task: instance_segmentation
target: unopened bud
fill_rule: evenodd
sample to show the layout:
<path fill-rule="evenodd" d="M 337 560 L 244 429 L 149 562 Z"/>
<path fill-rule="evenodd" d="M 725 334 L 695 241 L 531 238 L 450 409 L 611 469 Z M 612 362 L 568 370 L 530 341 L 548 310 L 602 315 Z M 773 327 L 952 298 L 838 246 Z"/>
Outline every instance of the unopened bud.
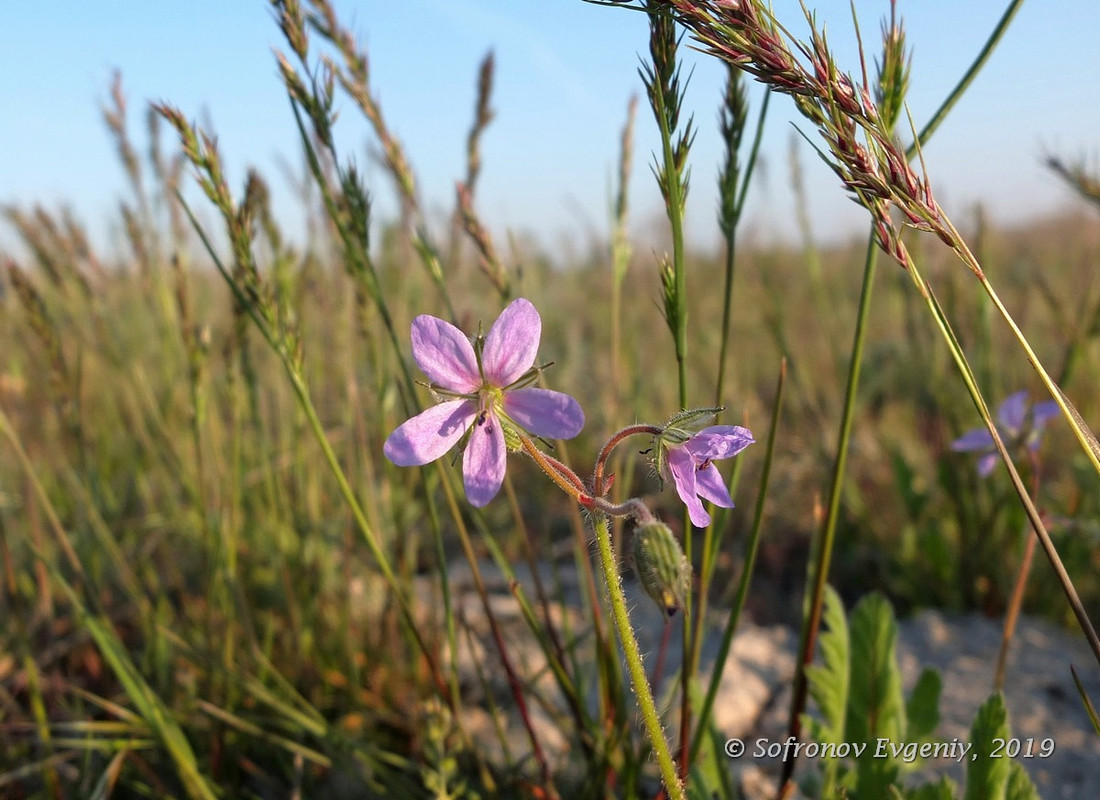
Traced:
<path fill-rule="evenodd" d="M 670 618 L 682 608 L 691 584 L 692 572 L 691 566 L 679 543 L 667 525 L 656 520 L 640 525 L 634 532 L 632 553 L 636 572 L 644 590 Z"/>

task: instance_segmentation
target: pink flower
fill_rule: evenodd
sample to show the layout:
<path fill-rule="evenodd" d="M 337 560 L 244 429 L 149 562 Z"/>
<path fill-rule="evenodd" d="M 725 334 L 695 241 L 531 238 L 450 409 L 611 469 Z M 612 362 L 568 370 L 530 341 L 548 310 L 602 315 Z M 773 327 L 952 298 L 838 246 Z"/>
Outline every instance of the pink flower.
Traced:
<path fill-rule="evenodd" d="M 722 477 L 713 461 L 732 457 L 755 441 L 751 431 L 740 426 L 720 425 L 707 427 L 693 434 L 689 433 L 671 424 L 660 436 L 658 446 L 662 478 L 672 480 L 679 496 L 688 508 L 692 525 L 705 528 L 710 522 L 710 515 L 704 510 L 700 497 L 722 507 L 731 509 L 734 505 Z"/>
<path fill-rule="evenodd" d="M 463 464 L 464 488 L 471 504 L 482 508 L 497 494 L 503 481 L 506 465 L 506 428 L 521 430 L 538 437 L 572 438 L 584 425 L 584 414 L 576 400 L 560 392 L 530 387 L 539 375 L 533 366 L 541 334 L 541 318 L 531 302 L 519 297 L 504 309 L 483 340 L 479 337 L 473 344 L 460 330 L 446 321 L 427 315 L 418 316 L 411 325 L 413 359 L 430 380 L 433 393 L 445 400 L 401 424 L 386 440 L 383 450 L 388 459 L 399 466 L 419 466 L 438 459 L 466 436 Z"/>

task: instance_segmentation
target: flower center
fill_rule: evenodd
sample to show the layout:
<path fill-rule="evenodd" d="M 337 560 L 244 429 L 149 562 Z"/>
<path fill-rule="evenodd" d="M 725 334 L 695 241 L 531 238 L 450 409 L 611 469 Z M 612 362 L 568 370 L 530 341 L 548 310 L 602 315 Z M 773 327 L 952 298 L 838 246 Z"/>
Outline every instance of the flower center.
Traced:
<path fill-rule="evenodd" d="M 504 392 L 501 389 L 486 382 L 482 384 L 477 393 L 479 404 L 479 409 L 477 420 L 477 425 L 485 425 L 491 415 L 496 416 L 497 410 L 503 401 Z"/>

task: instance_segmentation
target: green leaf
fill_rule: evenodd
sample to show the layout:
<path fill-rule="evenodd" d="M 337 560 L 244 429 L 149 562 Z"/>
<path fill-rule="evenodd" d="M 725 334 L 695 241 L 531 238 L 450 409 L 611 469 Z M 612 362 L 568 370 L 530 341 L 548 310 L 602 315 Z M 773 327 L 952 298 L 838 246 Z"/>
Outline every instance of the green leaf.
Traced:
<path fill-rule="evenodd" d="M 979 709 L 971 730 L 970 741 L 973 745 L 967 771 L 964 800 L 1004 800 L 1011 762 L 1001 754 L 997 759 L 990 756 L 994 748 L 1003 748 L 996 740 L 1005 741 L 1011 734 L 1001 693 L 994 693 Z"/>
<path fill-rule="evenodd" d="M 956 784 L 947 777 L 942 777 L 937 783 L 931 783 L 909 790 L 905 794 L 906 800 L 956 800 Z"/>
<path fill-rule="evenodd" d="M 845 741 L 845 719 L 849 688 L 849 632 L 842 602 L 834 589 L 827 585 L 824 600 L 823 619 L 826 630 L 818 637 L 822 663 L 808 666 L 806 672 L 808 691 L 820 711 L 824 721 L 818 731 L 821 737 L 817 741 L 840 744 Z"/>
<path fill-rule="evenodd" d="M 906 730 L 906 714 L 896 656 L 897 627 L 892 607 L 882 595 L 873 593 L 864 597 L 853 610 L 851 617 L 851 674 L 849 688 L 849 703 L 845 734 L 850 742 L 867 742 L 872 753 L 878 740 L 885 739 L 888 743 L 901 744 Z M 884 758 L 862 758 L 858 764 L 858 796 L 864 798 L 882 798 L 896 779 L 901 761 L 887 754 Z"/>
<path fill-rule="evenodd" d="M 1011 761 L 1009 778 L 1005 795 L 1006 800 L 1041 800 L 1039 792 L 1033 783 L 1025 768 L 1018 761 Z"/>
<path fill-rule="evenodd" d="M 939 673 L 935 669 L 925 668 L 919 677 L 906 704 L 906 714 L 907 720 L 906 741 L 911 742 L 926 740 L 934 733 L 939 721 L 939 701 L 942 683 Z"/>

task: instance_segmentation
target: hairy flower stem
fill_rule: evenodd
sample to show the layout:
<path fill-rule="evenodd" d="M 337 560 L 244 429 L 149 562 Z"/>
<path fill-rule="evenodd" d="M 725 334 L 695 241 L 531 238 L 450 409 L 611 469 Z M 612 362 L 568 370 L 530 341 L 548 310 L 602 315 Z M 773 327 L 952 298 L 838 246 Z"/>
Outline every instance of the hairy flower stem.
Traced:
<path fill-rule="evenodd" d="M 634 435 L 648 435 L 657 436 L 663 431 L 660 427 L 644 424 L 637 424 L 623 428 L 611 437 L 600 452 L 596 460 L 593 475 L 593 492 L 598 496 L 602 496 L 610 488 L 608 484 L 610 478 L 605 476 L 606 466 L 614 449 L 627 438 Z"/>
<path fill-rule="evenodd" d="M 647 735 L 653 748 L 667 793 L 670 800 L 686 800 L 685 789 L 678 775 L 661 723 L 646 674 L 639 647 L 631 625 L 615 556 L 612 549 L 607 515 L 601 512 L 594 512 L 593 519 L 597 548 L 615 625 L 626 660 L 632 683 L 639 705 Z"/>
<path fill-rule="evenodd" d="M 563 491 L 585 506 L 584 498 L 587 498 L 586 490 L 582 481 L 573 471 L 561 462 L 547 455 L 537 448 L 531 438 L 520 433 L 519 440 L 524 450 L 536 463 L 545 474 Z"/>
<path fill-rule="evenodd" d="M 581 480 L 568 466 L 544 453 L 536 447 L 530 437 L 520 434 L 519 440 L 524 450 L 553 482 L 583 507 L 611 517 L 630 517 L 640 524 L 653 521 L 654 517 L 644 502 L 636 498 L 631 498 L 619 504 L 612 503 L 600 495 L 590 493 Z M 650 429 L 645 432 L 660 432 L 652 426 L 635 426 Z M 610 449 L 605 447 L 605 451 L 610 455 Z"/>

